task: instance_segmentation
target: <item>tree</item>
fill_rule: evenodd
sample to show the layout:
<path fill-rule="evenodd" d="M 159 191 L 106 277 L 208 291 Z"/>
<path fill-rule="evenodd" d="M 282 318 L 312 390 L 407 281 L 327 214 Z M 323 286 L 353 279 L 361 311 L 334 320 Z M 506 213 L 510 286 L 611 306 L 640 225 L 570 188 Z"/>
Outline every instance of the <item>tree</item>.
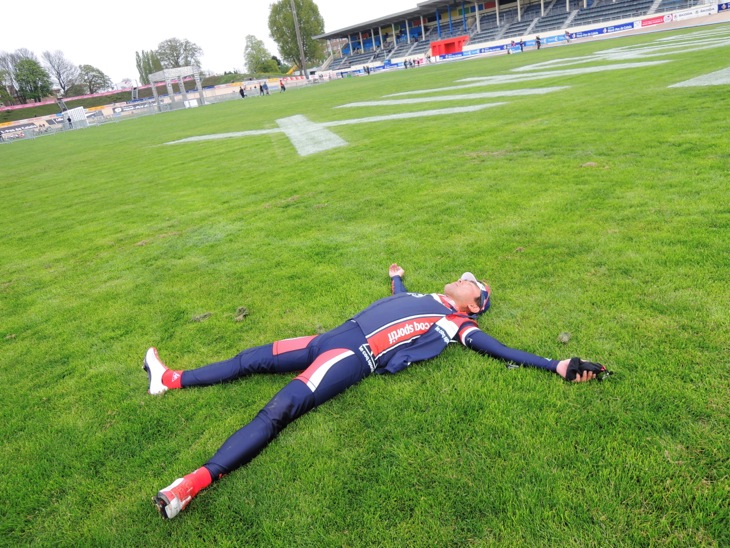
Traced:
<path fill-rule="evenodd" d="M 17 92 L 22 104 L 31 100 L 38 102 L 52 94 L 52 83 L 50 77 L 40 64 L 39 62 L 31 59 L 22 59 L 15 65 L 15 78 L 17 85 Z"/>
<path fill-rule="evenodd" d="M 186 39 L 182 40 L 175 38 L 170 38 L 160 43 L 155 53 L 159 59 L 163 68 L 176 68 L 193 65 L 200 66 L 200 62 L 199 58 L 203 55 L 203 51 L 200 47 Z"/>
<path fill-rule="evenodd" d="M 9 106 L 14 104 L 14 100 L 7 88 L 9 79 L 9 77 L 6 70 L 0 68 L 0 104 L 5 106 Z"/>
<path fill-rule="evenodd" d="M 274 73 L 279 72 L 278 64 L 272 61 L 273 58 L 271 54 L 266 48 L 263 42 L 252 35 L 248 35 L 245 40 L 244 59 L 247 72 L 252 73 Z"/>
<path fill-rule="evenodd" d="M 278 0 L 271 5 L 269 17 L 269 28 L 271 37 L 277 44 L 280 53 L 285 60 L 296 64 L 301 67 L 309 63 L 318 63 L 324 59 L 324 48 L 321 42 L 312 37 L 324 33 L 324 21 L 314 0 Z M 304 59 L 301 58 L 292 8 L 292 3 L 294 4 L 300 32 Z"/>
<path fill-rule="evenodd" d="M 87 93 L 92 94 L 109 89 L 112 87 L 111 79 L 99 69 L 90 65 L 79 65 L 79 83 L 83 84 Z"/>
<path fill-rule="evenodd" d="M 83 83 L 78 81 L 70 86 L 66 92 L 65 97 L 70 97 L 68 98 L 86 95 L 88 94 L 88 90 L 87 86 Z"/>
<path fill-rule="evenodd" d="M 150 84 L 149 75 L 162 70 L 163 68 L 160 60 L 155 51 L 143 51 L 139 52 L 135 52 L 136 58 L 136 64 L 141 83 L 144 85 Z"/>
<path fill-rule="evenodd" d="M 37 63 L 37 59 L 33 52 L 27 49 L 21 48 L 12 53 L 3 52 L 0 56 L 0 70 L 3 74 L 3 84 L 9 93 L 19 102 L 25 103 L 28 100 L 18 94 L 18 84 L 16 76 L 18 63 L 23 60 L 29 60 Z"/>
<path fill-rule="evenodd" d="M 56 82 L 64 95 L 65 95 L 69 87 L 75 83 L 79 75 L 79 71 L 78 67 L 66 59 L 64 55 L 59 49 L 53 52 L 45 51 L 41 54 L 47 71 Z"/>

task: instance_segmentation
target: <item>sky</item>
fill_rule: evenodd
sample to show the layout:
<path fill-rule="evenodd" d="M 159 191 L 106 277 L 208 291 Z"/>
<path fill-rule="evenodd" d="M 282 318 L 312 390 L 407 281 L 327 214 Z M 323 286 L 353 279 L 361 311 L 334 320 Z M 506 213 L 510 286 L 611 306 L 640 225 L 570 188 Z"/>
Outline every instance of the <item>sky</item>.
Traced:
<path fill-rule="evenodd" d="M 22 48 L 33 51 L 40 62 L 42 51 L 62 51 L 66 59 L 77 65 L 88 64 L 100 69 L 116 84 L 127 78 L 133 81 L 138 79 L 134 52 L 155 50 L 160 42 L 169 38 L 187 39 L 202 48 L 201 69 L 217 73 L 244 69 L 243 53 L 247 34 L 262 40 L 273 55 L 278 55 L 276 45 L 269 36 L 268 25 L 269 7 L 273 0 L 244 0 L 210 3 L 177 1 L 126 3 L 91 0 L 72 0 L 66 3 L 48 0 L 37 0 L 28 4 L 7 0 L 0 9 L 0 53 L 11 53 Z M 324 20 L 326 33 L 355 24 L 415 8 L 421 0 L 368 0 L 364 2 L 352 2 L 348 0 L 314 0 Z"/>

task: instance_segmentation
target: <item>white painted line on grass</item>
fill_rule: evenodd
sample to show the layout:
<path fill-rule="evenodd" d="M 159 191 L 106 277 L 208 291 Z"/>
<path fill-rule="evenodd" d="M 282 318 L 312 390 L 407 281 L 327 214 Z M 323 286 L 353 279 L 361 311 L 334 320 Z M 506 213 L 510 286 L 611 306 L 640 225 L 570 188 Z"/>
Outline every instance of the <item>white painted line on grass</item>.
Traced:
<path fill-rule="evenodd" d="M 346 141 L 337 135 L 323 127 L 323 125 L 314 123 L 310 121 L 303 115 L 297 115 L 277 120 L 277 123 L 293 144 L 300 156 L 307 156 L 319 152 L 347 145 Z"/>
<path fill-rule="evenodd" d="M 464 107 L 458 107 L 443 109 L 422 111 L 369 117 L 356 119 L 327 122 L 321 125 L 329 127 L 355 124 L 406 119 L 436 116 L 450 114 L 457 114 L 475 112 L 484 109 L 507 104 L 504 102 L 493 103 Z"/>
<path fill-rule="evenodd" d="M 726 85 L 730 84 L 730 68 L 726 68 L 712 73 L 707 74 L 682 82 L 668 86 L 671 88 L 684 87 L 700 87 L 718 85 Z"/>
<path fill-rule="evenodd" d="M 460 82 L 471 82 L 471 83 L 440 88 L 417 90 L 386 95 L 385 97 L 394 97 L 438 92 L 479 87 L 498 84 L 520 82 L 549 78 L 573 76 L 586 74 L 590 74 L 607 71 L 647 67 L 663 64 L 670 61 L 650 61 L 652 62 L 629 63 L 553 71 L 549 71 L 527 74 L 517 74 L 487 77 L 476 77 L 457 80 Z"/>
<path fill-rule="evenodd" d="M 480 110 L 505 104 L 504 102 L 493 103 L 471 106 L 411 112 L 354 119 L 332 121 L 319 124 L 309 121 L 305 116 L 299 115 L 277 120 L 281 128 L 262 130 L 256 130 L 197 136 L 187 138 L 166 143 L 173 144 L 214 140 L 285 132 L 300 155 L 304 156 L 338 147 L 345 146 L 347 142 L 324 128 L 366 123 L 397 120 L 475 112 Z"/>
<path fill-rule="evenodd" d="M 272 129 L 254 130 L 216 134 L 189 137 L 174 141 L 165 143 L 169 145 L 190 142 L 194 142 L 232 138 L 279 133 L 283 130 L 277 128 Z"/>
<path fill-rule="evenodd" d="M 509 97 L 535 95 L 540 95 L 563 90 L 570 86 L 558 86 L 553 87 L 517 90 L 510 90 L 469 94 L 462 94 L 441 96 L 420 98 L 400 99 L 368 101 L 351 103 L 338 106 L 334 108 L 342 108 L 372 106 L 387 106 L 449 101 L 487 99 L 501 97 Z"/>

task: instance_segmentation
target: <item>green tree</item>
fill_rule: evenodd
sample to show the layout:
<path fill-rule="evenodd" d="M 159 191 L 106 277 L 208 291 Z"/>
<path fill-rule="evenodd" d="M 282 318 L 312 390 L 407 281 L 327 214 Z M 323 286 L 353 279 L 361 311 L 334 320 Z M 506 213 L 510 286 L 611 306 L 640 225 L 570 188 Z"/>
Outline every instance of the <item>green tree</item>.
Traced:
<path fill-rule="evenodd" d="M 135 52 L 136 58 L 136 65 L 139 76 L 139 81 L 144 85 L 150 84 L 149 75 L 162 70 L 163 68 L 160 60 L 155 51 L 143 51 L 139 52 Z"/>
<path fill-rule="evenodd" d="M 8 93 L 12 97 L 14 102 L 20 102 L 25 103 L 28 99 L 21 97 L 18 91 L 19 85 L 16 77 L 18 62 L 25 60 L 29 60 L 37 63 L 37 58 L 33 52 L 25 48 L 21 48 L 12 53 L 4 52 L 0 53 L 0 71 L 2 71 L 2 83 Z"/>
<path fill-rule="evenodd" d="M 278 0 L 271 5 L 268 23 L 271 37 L 277 44 L 279 51 L 284 59 L 300 67 L 304 64 L 317 64 L 325 58 L 323 44 L 312 37 L 324 33 L 324 21 L 317 6 L 313 0 Z M 292 1 L 294 4 L 300 32 L 304 59 L 301 59 L 292 9 Z"/>
<path fill-rule="evenodd" d="M 0 68 L 0 104 L 6 106 L 10 106 L 15 103 L 13 98 L 9 92 L 7 88 L 9 77 L 6 70 Z"/>
<path fill-rule="evenodd" d="M 266 48 L 263 41 L 252 35 L 248 35 L 245 40 L 244 57 L 247 72 L 252 73 L 274 73 L 279 72 L 278 64 L 273 60 L 273 56 Z"/>
<path fill-rule="evenodd" d="M 111 79 L 99 69 L 90 65 L 79 65 L 79 83 L 83 85 L 87 94 L 92 94 L 109 89 L 112 87 Z"/>
<path fill-rule="evenodd" d="M 176 68 L 193 65 L 200 66 L 200 62 L 199 58 L 203 55 L 203 51 L 200 47 L 186 39 L 182 40 L 175 38 L 171 38 L 159 43 L 156 54 L 160 61 L 163 68 Z"/>
<path fill-rule="evenodd" d="M 52 83 L 50 77 L 40 64 L 39 62 L 31 59 L 22 59 L 15 65 L 15 77 L 18 95 L 22 103 L 26 103 L 31 100 L 38 102 L 52 94 Z"/>

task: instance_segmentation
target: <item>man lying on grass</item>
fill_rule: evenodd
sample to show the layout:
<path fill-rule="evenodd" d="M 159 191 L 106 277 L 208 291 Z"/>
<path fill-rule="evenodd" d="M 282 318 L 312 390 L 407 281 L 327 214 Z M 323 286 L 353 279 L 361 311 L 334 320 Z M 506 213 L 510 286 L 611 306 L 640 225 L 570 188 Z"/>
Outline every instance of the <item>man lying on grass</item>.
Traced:
<path fill-rule="evenodd" d="M 393 294 L 372 304 L 337 328 L 320 335 L 288 339 L 245 350 L 230 360 L 214 363 L 194 370 L 178 371 L 167 368 L 160 359 L 155 348 L 149 348 L 143 365 L 149 376 L 149 394 L 158 395 L 170 389 L 212 385 L 255 373 L 303 372 L 282 389 L 250 422 L 231 436 L 205 465 L 157 492 L 154 501 L 162 517 L 168 520 L 180 513 L 197 494 L 216 480 L 250 461 L 290 423 L 373 373 L 396 373 L 413 363 L 436 357 L 453 341 L 457 340 L 470 349 L 506 361 L 553 371 L 568 381 L 583 382 L 609 374 L 604 366 L 579 359 L 552 360 L 505 346 L 479 329 L 475 320 L 490 307 L 491 288 L 468 272 L 444 287 L 443 293 L 420 294 L 407 292 L 403 282 L 404 270 L 395 263 L 389 269 Z"/>

